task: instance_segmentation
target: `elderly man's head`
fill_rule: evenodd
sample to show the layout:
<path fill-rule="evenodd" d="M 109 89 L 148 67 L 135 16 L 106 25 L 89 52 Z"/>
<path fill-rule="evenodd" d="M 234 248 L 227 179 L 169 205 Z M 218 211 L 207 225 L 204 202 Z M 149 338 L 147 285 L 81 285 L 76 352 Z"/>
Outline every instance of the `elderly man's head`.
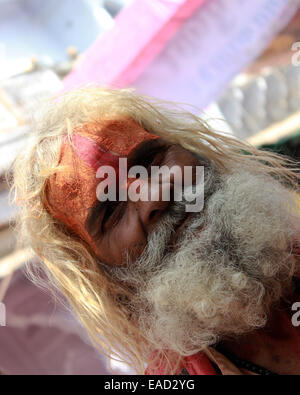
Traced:
<path fill-rule="evenodd" d="M 273 154 L 259 151 L 232 138 L 212 132 L 196 116 L 162 103 L 140 97 L 127 90 L 115 91 L 90 88 L 70 93 L 51 104 L 47 114 L 39 121 L 33 143 L 19 158 L 15 167 L 15 182 L 16 196 L 21 208 L 20 221 L 23 235 L 43 261 L 57 287 L 66 295 L 95 342 L 110 353 L 114 351 L 125 354 L 128 361 L 137 366 L 147 360 L 152 350 L 170 349 L 181 355 L 189 355 L 225 337 L 245 333 L 265 325 L 271 307 L 290 291 L 296 259 L 292 251 L 299 229 L 299 220 L 295 200 L 297 177 L 284 160 Z M 188 165 L 192 170 L 191 185 L 183 185 L 178 198 L 171 192 L 169 201 L 161 198 L 164 188 L 174 191 L 175 177 L 159 181 L 156 197 L 136 201 L 126 194 L 126 199 L 120 199 L 119 189 L 114 201 L 99 201 L 97 187 L 103 177 L 97 170 L 103 166 L 109 166 L 120 176 L 120 159 L 126 159 L 128 167 L 143 166 L 149 176 L 142 186 L 151 182 L 150 166 L 177 167 L 183 173 Z M 200 194 L 204 201 L 203 209 L 198 212 L 188 212 L 187 205 L 198 199 Z M 203 190 L 196 188 L 195 174 L 197 166 L 204 166 Z M 125 177 L 124 187 L 127 191 L 132 181 Z"/>

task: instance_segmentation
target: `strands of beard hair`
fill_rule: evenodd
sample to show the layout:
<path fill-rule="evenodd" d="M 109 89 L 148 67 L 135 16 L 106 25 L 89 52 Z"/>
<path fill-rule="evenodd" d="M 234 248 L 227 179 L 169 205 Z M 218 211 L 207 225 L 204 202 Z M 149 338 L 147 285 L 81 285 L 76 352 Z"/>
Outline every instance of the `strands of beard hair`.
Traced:
<path fill-rule="evenodd" d="M 210 193 L 203 212 L 198 213 L 190 222 L 179 242 L 176 250 L 166 254 L 173 227 L 183 215 L 186 202 L 175 202 L 168 215 L 164 217 L 158 227 L 148 238 L 148 244 L 142 256 L 135 262 L 131 262 L 127 268 L 112 268 L 115 277 L 120 281 L 133 287 L 135 291 L 130 302 L 130 310 L 135 314 L 141 330 L 157 349 L 170 349 L 182 355 L 191 355 L 218 341 L 221 336 L 235 336 L 256 329 L 265 325 L 271 305 L 283 297 L 291 285 L 295 257 L 290 254 L 290 247 L 294 237 L 299 219 L 296 213 L 296 205 L 291 194 L 276 181 L 269 176 L 259 176 L 243 171 L 237 170 L 217 183 L 218 188 L 210 181 L 215 175 L 212 171 L 206 179 L 206 186 L 213 185 L 214 192 Z"/>

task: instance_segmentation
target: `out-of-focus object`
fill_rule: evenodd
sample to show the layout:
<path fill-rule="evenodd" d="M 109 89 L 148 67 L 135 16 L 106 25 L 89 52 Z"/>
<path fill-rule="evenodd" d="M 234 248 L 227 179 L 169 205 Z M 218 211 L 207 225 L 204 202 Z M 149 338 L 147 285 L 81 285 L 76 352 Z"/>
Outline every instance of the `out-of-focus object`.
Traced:
<path fill-rule="evenodd" d="M 66 49 L 71 45 L 76 46 L 79 52 L 86 50 L 91 43 L 103 32 L 113 26 L 113 19 L 109 14 L 102 6 L 103 1 L 87 0 L 46 0 L 0 0 L 0 40 L 2 57 L 9 59 L 10 61 L 21 58 L 29 58 L 34 55 L 38 59 L 45 59 L 45 61 L 55 63 L 63 61 L 67 59 Z"/>
<path fill-rule="evenodd" d="M 300 8 L 298 11 L 289 23 L 273 40 L 263 53 L 252 63 L 251 63 L 247 69 L 247 73 L 255 74 L 259 73 L 263 68 L 271 66 L 276 67 L 285 66 L 288 64 L 292 64 L 294 67 L 293 60 L 296 51 L 300 49 L 299 42 L 300 44 Z"/>
<path fill-rule="evenodd" d="M 45 99 L 57 92 L 61 87 L 61 82 L 57 76 L 53 71 L 47 70 L 45 71 L 36 71 L 16 76 L 8 79 L 0 83 L 0 259 L 6 255 L 12 253 L 15 247 L 15 238 L 12 230 L 10 226 L 14 221 L 18 209 L 14 206 L 9 204 L 8 199 L 8 191 L 4 176 L 17 154 L 28 141 L 32 118 L 34 110 Z M 16 259 L 11 259 L 11 262 L 17 262 Z"/>
<path fill-rule="evenodd" d="M 289 64 L 285 66 L 263 68 L 258 74 L 245 74 L 236 78 L 231 85 L 218 100 L 218 104 L 225 118 L 233 129 L 234 135 L 242 139 L 249 138 L 255 135 L 265 129 L 271 127 L 273 123 L 277 123 L 284 120 L 292 114 L 300 110 L 300 66 L 295 66 Z M 239 92 L 240 98 L 232 94 L 232 92 Z"/>
<path fill-rule="evenodd" d="M 288 96 L 287 100 L 288 100 L 289 109 L 291 112 L 296 111 L 300 109 L 300 66 L 296 67 L 292 65 L 288 65 L 284 70 L 288 91 Z"/>
<path fill-rule="evenodd" d="M 184 25 L 168 44 L 165 49 L 133 84 L 141 93 L 165 99 L 190 103 L 203 109 L 213 101 L 217 99 L 235 76 L 255 59 L 269 44 L 274 37 L 290 20 L 300 5 L 300 0 L 253 0 L 249 1 L 231 0 L 210 0 L 203 5 Z"/>
<path fill-rule="evenodd" d="M 277 144 L 276 140 L 286 139 L 293 136 L 294 131 L 298 130 L 300 105 L 300 65 L 295 62 L 296 49 L 300 55 L 300 9 L 282 32 L 278 34 L 264 52 L 240 74 L 235 77 L 229 86 L 223 93 L 217 102 L 225 118 L 232 128 L 234 135 L 242 139 L 246 139 L 257 146 Z"/>
<path fill-rule="evenodd" d="M 103 7 L 109 12 L 111 16 L 115 17 L 122 9 L 125 6 L 129 5 L 133 0 L 102 0 L 103 4 Z"/>
<path fill-rule="evenodd" d="M 0 52 L 0 81 L 2 81 L 9 78 L 19 74 L 31 71 L 34 69 L 34 65 L 35 61 L 34 57 L 27 57 L 15 59 L 14 60 L 4 59 L 4 52 L 1 54 Z M 3 49 L 3 44 L 2 47 Z"/>
<path fill-rule="evenodd" d="M 3 307 L 3 306 L 2 302 L 4 298 L 11 281 L 13 274 L 13 272 L 11 273 L 5 277 L 3 279 L 0 283 L 0 305 L 0 327 L 3 326 L 5 326 L 6 322 L 6 312 L 4 308 L 4 310 L 2 309 L 1 311 L 1 307 Z M 3 311 L 4 313 L 4 317 L 2 317 Z"/>
<path fill-rule="evenodd" d="M 18 121 L 14 115 L 7 106 L 6 104 L 6 100 L 3 102 L 0 97 L 0 126 L 2 130 L 9 130 L 16 127 L 18 125 Z M 0 94 L 1 96 L 1 92 Z"/>
<path fill-rule="evenodd" d="M 20 268 L 24 264 L 34 257 L 34 255 L 31 249 L 27 248 L 26 249 L 18 250 L 8 255 L 1 259 L 0 260 L 0 278 L 5 278 L 5 277 L 10 275 L 16 270 Z"/>
<path fill-rule="evenodd" d="M 14 118 L 18 125 L 20 125 L 24 124 L 24 119 L 17 107 L 15 106 L 14 105 L 10 97 L 3 88 L 0 88 L 0 101 L 2 108 L 6 108 L 7 112 Z"/>
<path fill-rule="evenodd" d="M 274 124 L 265 129 L 253 136 L 251 136 L 246 140 L 251 144 L 259 147 L 260 146 L 271 145 L 276 144 L 279 140 L 286 139 L 293 136 L 294 132 L 300 131 L 300 110 L 298 112 L 281 121 Z"/>
<path fill-rule="evenodd" d="M 0 83 L 0 101 L 18 120 L 18 125 L 28 123 L 31 119 L 32 114 L 35 109 L 37 109 L 40 102 L 57 92 L 61 87 L 61 82 L 55 73 L 50 70 L 46 70 L 44 71 L 37 71 L 20 75 L 6 80 Z M 3 130 L 1 123 L 0 125 L 0 130 Z"/>
<path fill-rule="evenodd" d="M 117 87 L 123 87 L 129 85 L 141 74 L 154 58 L 162 51 L 166 44 L 188 18 L 197 10 L 204 0 L 178 0 L 174 1 L 156 0 L 134 0 L 129 6 L 124 8 L 116 17 L 114 27 L 102 35 L 84 54 L 80 62 L 75 69 L 64 81 L 64 86 L 66 90 L 91 82 Z"/>
<path fill-rule="evenodd" d="M 61 87 L 61 82 L 55 73 L 49 69 L 44 71 L 37 71 L 20 75 L 6 80 L 0 83 L 0 177 L 8 169 L 16 154 L 21 147 L 27 137 L 30 122 L 31 122 L 34 110 L 46 99 L 57 92 Z"/>
<path fill-rule="evenodd" d="M 57 301 L 57 297 L 53 300 L 49 291 L 42 290 L 29 281 L 21 270 L 17 270 L 14 274 L 9 287 L 3 300 L 6 308 L 6 326 L 0 328 L 1 332 L 0 343 L 1 350 L 0 357 L 0 365 L 5 374 L 14 375 L 18 374 L 25 375 L 103 375 L 111 374 L 107 365 L 107 360 L 96 351 L 89 342 L 83 329 Z M 31 264 L 37 265 L 36 258 Z M 0 279 L 0 289 L 4 281 Z"/>

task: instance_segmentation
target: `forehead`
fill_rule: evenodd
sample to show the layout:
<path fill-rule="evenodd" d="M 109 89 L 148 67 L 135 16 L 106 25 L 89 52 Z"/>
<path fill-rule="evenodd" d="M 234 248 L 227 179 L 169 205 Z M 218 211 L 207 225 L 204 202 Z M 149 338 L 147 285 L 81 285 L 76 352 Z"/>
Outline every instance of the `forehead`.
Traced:
<path fill-rule="evenodd" d="M 132 150 L 144 140 L 158 138 L 158 136 L 149 133 L 134 121 L 130 119 L 125 120 L 110 120 L 101 122 L 101 124 L 93 123 L 75 129 L 75 133 L 78 135 L 84 136 L 90 139 L 105 151 L 110 151 L 115 154 L 121 156 L 128 156 Z"/>

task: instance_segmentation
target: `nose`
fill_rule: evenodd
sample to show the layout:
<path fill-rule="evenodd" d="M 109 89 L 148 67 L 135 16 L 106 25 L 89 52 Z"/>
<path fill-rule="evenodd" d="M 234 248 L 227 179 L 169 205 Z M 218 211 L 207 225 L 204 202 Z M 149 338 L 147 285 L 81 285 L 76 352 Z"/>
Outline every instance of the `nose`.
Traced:
<path fill-rule="evenodd" d="M 166 212 L 170 204 L 171 196 L 172 184 L 168 182 L 156 184 L 152 184 L 150 183 L 141 188 L 140 195 L 140 199 L 134 201 L 130 200 L 130 195 L 129 198 L 129 202 L 134 208 L 138 216 L 138 218 L 147 234 L 150 233 Z M 169 193 L 166 191 L 169 190 Z"/>
<path fill-rule="evenodd" d="M 166 211 L 170 203 L 166 201 L 139 201 L 134 203 L 135 204 L 135 208 L 138 214 L 139 218 L 143 225 L 144 230 L 148 233 L 152 231 L 155 226 L 159 222 L 163 215 Z"/>

